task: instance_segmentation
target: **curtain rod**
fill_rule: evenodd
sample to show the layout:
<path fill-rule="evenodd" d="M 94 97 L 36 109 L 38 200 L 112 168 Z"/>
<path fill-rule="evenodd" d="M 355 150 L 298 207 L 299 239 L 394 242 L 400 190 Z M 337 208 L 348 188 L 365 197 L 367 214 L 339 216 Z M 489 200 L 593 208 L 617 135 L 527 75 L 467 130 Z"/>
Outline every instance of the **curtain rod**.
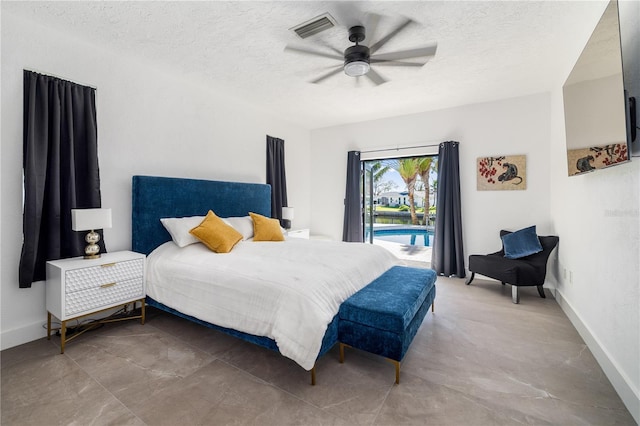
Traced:
<path fill-rule="evenodd" d="M 97 87 L 92 85 L 87 84 L 76 81 L 63 77 L 47 72 L 36 70 L 34 69 L 24 68 L 24 71 L 28 71 L 48 76 L 52 77 L 71 82 L 72 83 L 88 87 L 93 89 L 97 91 Z"/>
<path fill-rule="evenodd" d="M 437 147 L 442 143 L 435 143 L 437 144 L 433 144 L 414 146 L 390 148 L 389 148 L 370 150 L 364 150 L 359 152 L 364 153 L 370 153 L 383 152 L 397 150 L 395 151 L 411 149 L 424 148 Z"/>

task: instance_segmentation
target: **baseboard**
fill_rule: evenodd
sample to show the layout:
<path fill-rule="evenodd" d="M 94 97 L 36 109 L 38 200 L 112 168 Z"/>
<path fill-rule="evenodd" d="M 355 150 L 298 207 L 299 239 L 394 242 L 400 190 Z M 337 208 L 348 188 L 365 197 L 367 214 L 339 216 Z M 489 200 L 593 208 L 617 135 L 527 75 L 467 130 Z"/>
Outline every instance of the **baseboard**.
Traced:
<path fill-rule="evenodd" d="M 0 335 L 0 350 L 4 350 L 42 338 L 46 336 L 46 314 L 43 319 L 11 330 L 3 331 Z M 99 312 L 82 317 L 76 317 L 78 318 L 82 318 L 82 321 L 87 321 L 93 319 L 100 319 L 108 316 L 121 309 L 121 306 L 117 306 L 105 311 Z M 60 321 L 56 318 L 52 316 L 53 325 L 58 327 Z"/>
<path fill-rule="evenodd" d="M 627 376 L 623 373 L 616 363 L 610 356 L 606 348 L 602 346 L 599 340 L 594 336 L 568 301 L 563 296 L 561 290 L 555 289 L 555 299 L 585 342 L 628 410 L 634 418 L 636 422 L 640 424 L 640 392 L 631 382 Z"/>
<path fill-rule="evenodd" d="M 10 348 L 36 340 L 46 336 L 46 329 L 43 324 L 46 326 L 46 321 L 40 321 L 25 325 L 21 327 L 5 331 L 0 334 L 0 350 L 4 350 Z"/>

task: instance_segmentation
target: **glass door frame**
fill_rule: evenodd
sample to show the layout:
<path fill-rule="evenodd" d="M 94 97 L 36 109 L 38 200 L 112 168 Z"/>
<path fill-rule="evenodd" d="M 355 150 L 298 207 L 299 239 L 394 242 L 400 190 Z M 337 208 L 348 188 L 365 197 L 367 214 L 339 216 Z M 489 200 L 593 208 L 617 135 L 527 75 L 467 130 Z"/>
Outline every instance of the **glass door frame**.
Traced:
<path fill-rule="evenodd" d="M 439 163 L 437 154 L 425 154 L 421 155 L 413 155 L 368 159 L 360 161 L 360 173 L 362 228 L 362 241 L 372 244 L 374 239 L 375 207 L 376 206 L 374 190 L 374 172 L 371 167 L 367 168 L 367 165 L 388 160 L 399 160 L 413 158 L 421 158 L 428 157 L 435 158 L 435 167 L 434 171 L 437 175 L 437 168 Z M 430 189 L 425 187 L 425 204 L 423 213 L 424 217 L 425 225 L 428 225 L 428 219 L 430 203 Z M 437 197 L 437 188 L 433 194 L 435 204 Z"/>

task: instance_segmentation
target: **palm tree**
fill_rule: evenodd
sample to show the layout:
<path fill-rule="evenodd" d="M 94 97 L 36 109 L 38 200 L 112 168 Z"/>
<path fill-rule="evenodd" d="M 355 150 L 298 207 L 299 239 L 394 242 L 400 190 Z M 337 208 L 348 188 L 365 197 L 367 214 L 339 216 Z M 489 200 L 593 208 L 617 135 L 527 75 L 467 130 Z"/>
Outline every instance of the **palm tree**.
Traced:
<path fill-rule="evenodd" d="M 387 172 L 389 171 L 390 167 L 381 161 L 377 161 L 370 163 L 368 170 L 371 172 L 373 179 L 374 195 L 379 195 L 380 193 L 392 188 L 393 182 L 383 182 L 382 180 Z"/>
<path fill-rule="evenodd" d="M 428 215 L 429 199 L 430 201 L 429 192 L 430 194 L 429 176 L 431 172 L 435 165 L 433 161 L 433 157 L 422 157 L 417 159 L 417 173 L 420 177 L 424 186 L 425 190 L 425 197 L 426 201 L 425 206 L 425 213 L 423 216 L 423 225 L 427 224 Z"/>
<path fill-rule="evenodd" d="M 417 224 L 417 219 L 416 214 L 414 197 L 416 180 L 418 175 L 418 167 L 419 159 L 415 158 L 397 159 L 396 169 L 407 186 L 411 219 L 412 224 Z"/>

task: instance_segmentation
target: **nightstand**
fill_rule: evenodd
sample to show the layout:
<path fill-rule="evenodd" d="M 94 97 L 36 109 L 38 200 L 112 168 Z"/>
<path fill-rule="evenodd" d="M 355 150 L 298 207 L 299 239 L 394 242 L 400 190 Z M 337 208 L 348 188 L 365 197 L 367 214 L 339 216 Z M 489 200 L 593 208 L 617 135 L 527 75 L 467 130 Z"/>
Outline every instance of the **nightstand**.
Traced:
<path fill-rule="evenodd" d="M 297 230 L 288 230 L 286 234 L 287 237 L 290 238 L 309 239 L 310 237 L 310 230 L 308 229 L 299 229 Z"/>
<path fill-rule="evenodd" d="M 47 262 L 46 302 L 47 314 L 47 339 L 51 338 L 51 319 L 52 315 L 61 321 L 60 333 L 61 337 L 61 353 L 64 353 L 65 343 L 78 336 L 89 329 L 82 330 L 66 339 L 67 322 L 85 316 L 132 303 L 135 310 L 136 301 L 141 303 L 141 315 L 118 318 L 97 320 L 95 324 L 134 319 L 140 319 L 143 325 L 145 318 L 145 255 L 129 251 L 120 252 L 104 253 L 98 259 L 86 259 L 80 257 L 51 261 Z"/>

